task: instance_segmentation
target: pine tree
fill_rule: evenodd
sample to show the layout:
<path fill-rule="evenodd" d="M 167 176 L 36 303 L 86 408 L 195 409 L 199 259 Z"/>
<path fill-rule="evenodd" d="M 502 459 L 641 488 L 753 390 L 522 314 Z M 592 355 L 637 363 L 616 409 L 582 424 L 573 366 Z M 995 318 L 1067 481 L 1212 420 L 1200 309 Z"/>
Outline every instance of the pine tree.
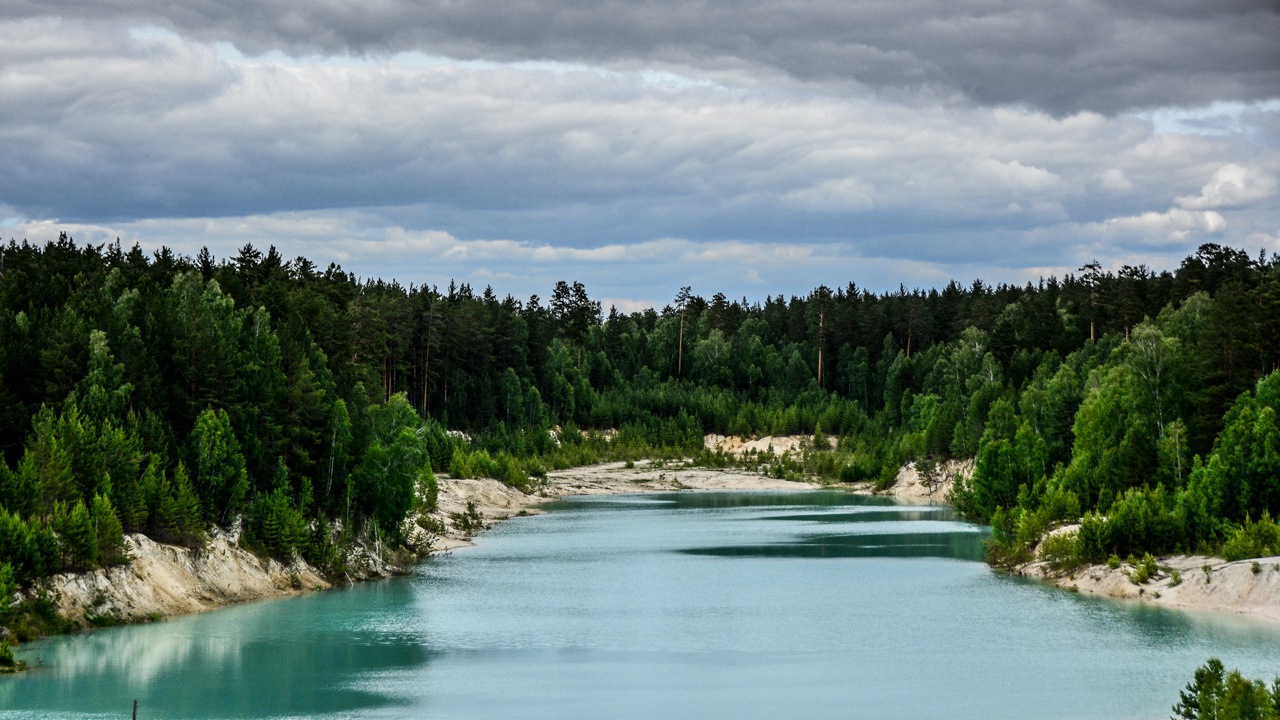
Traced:
<path fill-rule="evenodd" d="M 171 482 L 164 474 L 155 456 L 148 466 L 144 479 L 148 492 L 148 534 L 158 540 L 165 542 L 175 542 L 180 536 L 180 515 Z"/>
<path fill-rule="evenodd" d="M 84 570 L 92 568 L 97 562 L 99 549 L 98 538 L 91 513 L 82 501 L 76 501 L 75 505 L 69 507 L 61 502 L 54 508 L 55 524 L 59 537 L 64 566 L 72 570 Z"/>
<path fill-rule="evenodd" d="M 194 488 L 184 464 L 180 462 L 175 469 L 173 483 L 174 519 L 175 525 L 180 542 L 191 547 L 198 547 L 206 541 L 201 502 Z"/>
<path fill-rule="evenodd" d="M 239 513 L 243 501 L 250 488 L 244 458 L 241 454 L 239 444 L 232 430 L 230 421 L 226 412 L 222 410 L 206 409 L 198 418 L 190 439 L 196 463 L 195 483 L 198 495 L 204 504 L 204 517 L 207 523 L 225 525 Z"/>
<path fill-rule="evenodd" d="M 91 515 L 93 524 L 96 530 L 96 557 L 99 564 L 107 566 L 119 563 L 127 559 L 125 546 L 123 540 L 123 528 L 109 498 L 99 495 L 94 497 Z"/>

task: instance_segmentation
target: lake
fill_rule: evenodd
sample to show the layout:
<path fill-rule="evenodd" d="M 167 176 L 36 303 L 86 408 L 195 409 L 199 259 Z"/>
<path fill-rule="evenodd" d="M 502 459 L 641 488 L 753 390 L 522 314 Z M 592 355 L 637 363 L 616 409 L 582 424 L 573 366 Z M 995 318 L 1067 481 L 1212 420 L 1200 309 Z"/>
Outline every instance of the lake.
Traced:
<path fill-rule="evenodd" d="M 1164 718 L 1195 668 L 1212 654 L 1256 677 L 1280 673 L 1280 626 L 1244 618 L 1167 610 L 1077 595 L 991 570 L 981 562 L 984 528 L 959 521 L 949 508 L 912 506 L 837 491 L 708 492 L 575 498 L 552 503 L 546 515 L 512 519 L 479 537 L 478 546 L 426 561 L 412 577 L 45 641 L 25 648 L 18 657 L 45 664 L 24 675 L 0 679 L 0 718 L 126 717 L 136 697 L 141 718 L 349 717 L 372 718 L 1083 718 Z"/>

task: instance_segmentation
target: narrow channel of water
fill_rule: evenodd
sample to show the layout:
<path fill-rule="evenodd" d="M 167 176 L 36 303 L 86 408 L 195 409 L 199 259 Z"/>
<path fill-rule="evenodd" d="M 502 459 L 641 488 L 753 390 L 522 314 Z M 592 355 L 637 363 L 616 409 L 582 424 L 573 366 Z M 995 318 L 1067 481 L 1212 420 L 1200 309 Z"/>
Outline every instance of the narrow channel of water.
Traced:
<path fill-rule="evenodd" d="M 133 698 L 140 700 L 140 718 L 352 717 L 383 718 L 1037 718 L 1163 718 L 1195 668 L 1212 654 L 1256 677 L 1280 673 L 1280 626 L 1234 617 L 1171 611 L 1080 596 L 994 572 L 980 562 L 982 529 L 959 521 L 945 508 L 909 507 L 834 491 L 694 493 L 588 498 L 560 501 L 544 516 L 514 519 L 481 536 L 479 546 L 426 562 L 412 578 L 238 607 L 156 623 L 45 641 L 21 655 L 45 664 L 23 676 L 0 678 L 0 718 L 126 717 Z"/>

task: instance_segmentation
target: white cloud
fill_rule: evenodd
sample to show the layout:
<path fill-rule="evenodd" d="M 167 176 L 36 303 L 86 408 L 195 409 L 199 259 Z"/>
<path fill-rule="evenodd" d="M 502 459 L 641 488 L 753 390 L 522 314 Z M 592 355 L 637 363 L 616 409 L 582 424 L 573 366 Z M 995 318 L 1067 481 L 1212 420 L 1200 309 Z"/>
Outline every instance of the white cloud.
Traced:
<path fill-rule="evenodd" d="M 1277 192 L 1277 181 L 1275 177 L 1255 167 L 1246 167 L 1233 163 L 1222 166 L 1216 171 L 1211 179 L 1196 196 L 1179 197 L 1177 203 L 1184 208 L 1194 210 L 1218 209 L 1243 206 L 1269 199 Z"/>
<path fill-rule="evenodd" d="M 1263 248 L 1274 254 L 1280 253 L 1280 228 L 1272 232 L 1267 232 L 1261 231 L 1252 233 L 1247 237 L 1246 241 L 1249 246 Z"/>
<path fill-rule="evenodd" d="M 863 253 L 851 243 L 712 241 L 670 238 L 589 249 L 513 240 L 463 239 L 440 230 L 408 230 L 360 212 L 318 211 L 228 218 L 151 219 L 107 225 L 72 225 L 51 221 L 23 222 L 4 229 L 6 235 L 38 242 L 53 241 L 64 228 L 79 241 L 98 245 L 119 238 L 127 247 L 135 243 L 150 251 L 165 246 L 192 257 L 206 244 L 216 257 L 231 257 L 247 242 L 263 249 L 274 244 L 284 257 L 306 256 L 321 267 L 333 262 L 363 277 L 395 278 L 402 282 L 446 286 L 452 278 L 480 285 L 494 283 L 499 294 L 546 294 L 557 279 L 582 280 L 591 292 L 626 310 L 661 304 L 683 284 L 709 295 L 721 291 L 732 297 L 748 296 L 758 300 L 767 294 L 804 293 L 820 284 L 840 288 L 850 281 L 877 291 L 895 290 L 900 282 L 910 286 L 941 286 L 952 278 L 1018 281 L 1034 280 L 1044 268 L 999 264 L 966 264 L 955 268 L 945 263 Z"/>
<path fill-rule="evenodd" d="M 1173 207 L 1166 212 L 1147 212 L 1137 215 L 1109 219 L 1103 223 L 1090 225 L 1091 228 L 1112 239 L 1133 238 L 1143 243 L 1152 245 L 1171 244 L 1185 245 L 1194 232 L 1203 235 L 1220 235 L 1226 228 L 1226 219 L 1217 211 L 1191 211 Z"/>
<path fill-rule="evenodd" d="M 1122 170 L 1115 168 L 1109 168 L 1102 173 L 1099 179 L 1099 185 L 1102 189 L 1115 194 L 1123 194 L 1133 191 L 1135 186 L 1126 176 Z"/>
<path fill-rule="evenodd" d="M 643 284 L 674 288 L 693 280 L 753 292 L 805 291 L 816 283 L 942 284 L 952 277 L 1017 280 L 1045 268 L 1075 268 L 1084 260 L 1185 252 L 1204 239 L 1244 246 L 1280 223 L 1275 174 L 1280 167 L 1280 106 L 1253 105 L 1236 132 L 1214 135 L 1155 132 L 1152 120 L 1085 112 L 1059 117 L 1017 105 L 993 109 L 964 103 L 946 90 L 845 88 L 839 93 L 730 66 L 705 68 L 627 63 L 458 61 L 431 55 L 290 57 L 277 52 L 255 57 L 168 30 L 44 18 L 0 21 L 0 215 L 18 217 L 7 236 L 45 238 L 65 229 L 80 239 L 165 242 L 192 254 L 205 243 L 228 252 L 247 242 L 276 245 L 369 274 L 415 281 L 452 277 L 544 291 L 547 279 L 589 273 L 618 297 L 652 297 Z"/>

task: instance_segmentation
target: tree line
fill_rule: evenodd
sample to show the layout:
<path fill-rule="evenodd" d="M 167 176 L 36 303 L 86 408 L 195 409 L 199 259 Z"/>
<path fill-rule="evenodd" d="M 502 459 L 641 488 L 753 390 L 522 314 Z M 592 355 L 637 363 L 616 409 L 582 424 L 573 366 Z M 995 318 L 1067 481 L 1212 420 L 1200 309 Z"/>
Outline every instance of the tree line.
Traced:
<path fill-rule="evenodd" d="M 45 245 L 10 242 L 0 253 L 0 583 L 27 584 L 49 573 L 119 563 L 126 531 L 196 546 L 217 528 L 241 527 L 245 544 L 276 556 L 302 555 L 324 569 L 339 570 L 345 544 L 362 535 L 399 543 L 406 518 L 434 491 L 434 473 L 493 476 L 522 488 L 551 468 L 615 457 L 672 452 L 724 463 L 701 449 L 704 432 L 746 435 L 811 433 L 835 439 L 835 449 L 765 463 L 770 473 L 821 473 L 843 481 L 890 482 L 903 461 L 976 456 L 977 471 L 955 494 L 958 508 L 995 528 L 994 558 L 1023 557 L 1049 526 L 1073 519 L 1083 522 L 1072 557 L 1210 546 L 1246 553 L 1275 546 L 1280 499 L 1273 460 L 1280 343 L 1280 262 L 1211 244 L 1173 270 L 1081 268 L 1079 273 L 1022 285 L 950 284 L 940 289 L 872 293 L 853 285 L 755 302 L 682 290 L 669 306 L 630 313 L 600 307 L 581 283 L 557 282 L 548 300 L 496 295 L 492 288 L 405 286 L 246 246 L 228 260 L 109 245 L 83 246 L 66 236 Z M 590 431 L 617 430 L 609 442 Z"/>

